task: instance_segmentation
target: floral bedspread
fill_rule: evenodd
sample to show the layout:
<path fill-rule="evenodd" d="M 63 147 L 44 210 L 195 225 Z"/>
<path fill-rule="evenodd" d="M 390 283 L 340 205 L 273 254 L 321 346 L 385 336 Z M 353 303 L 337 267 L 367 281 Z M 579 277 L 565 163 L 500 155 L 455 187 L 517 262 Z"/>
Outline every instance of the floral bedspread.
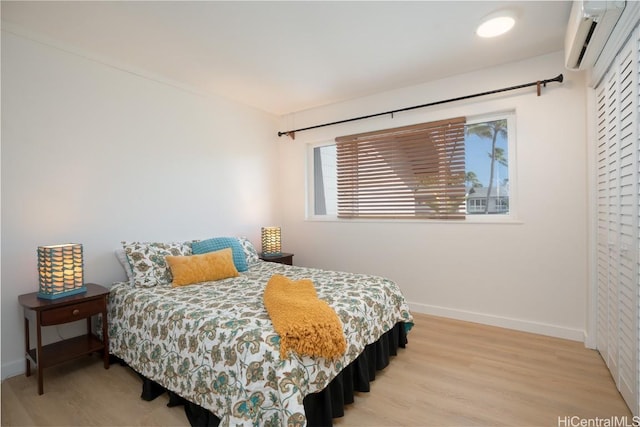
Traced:
<path fill-rule="evenodd" d="M 109 325 L 110 352 L 125 361 L 135 370 L 181 396 L 211 411 L 221 419 L 221 426 L 281 426 L 306 424 L 303 399 L 307 395 L 321 390 L 368 345 L 376 341 L 400 320 L 412 325 L 412 318 L 405 300 L 396 284 L 387 279 L 373 276 L 298 267 L 260 261 L 239 277 L 183 287 L 158 286 L 150 288 L 133 287 L 127 283 L 117 283 L 111 288 L 108 319 Z M 336 361 L 291 354 L 285 361 L 279 355 L 279 337 L 275 332 L 263 303 L 263 292 L 268 279 L 277 272 L 293 279 L 309 278 L 314 282 L 319 296 L 335 309 L 342 322 L 347 342 L 347 352 Z"/>

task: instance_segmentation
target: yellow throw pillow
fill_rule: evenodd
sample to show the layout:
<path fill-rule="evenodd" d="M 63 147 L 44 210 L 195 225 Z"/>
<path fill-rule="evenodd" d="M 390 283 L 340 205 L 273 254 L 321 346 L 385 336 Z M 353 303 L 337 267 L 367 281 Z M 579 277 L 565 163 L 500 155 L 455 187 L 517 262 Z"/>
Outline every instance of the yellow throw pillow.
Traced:
<path fill-rule="evenodd" d="M 199 255 L 183 256 L 166 256 L 165 259 L 171 271 L 173 278 L 172 286 L 175 287 L 188 285 L 202 282 L 219 280 L 238 276 L 239 274 L 234 264 L 231 247 L 221 250 Z"/>

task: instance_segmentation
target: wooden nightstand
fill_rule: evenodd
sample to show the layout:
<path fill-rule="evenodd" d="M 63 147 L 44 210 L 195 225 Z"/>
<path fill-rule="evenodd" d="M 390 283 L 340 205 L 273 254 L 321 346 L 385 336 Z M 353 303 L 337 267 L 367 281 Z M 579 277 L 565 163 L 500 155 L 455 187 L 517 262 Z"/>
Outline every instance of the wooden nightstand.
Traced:
<path fill-rule="evenodd" d="M 290 253 L 281 253 L 280 255 L 272 256 L 267 256 L 260 253 L 259 256 L 260 259 L 265 261 L 284 264 L 289 265 L 293 265 L 292 261 L 294 254 Z"/>
<path fill-rule="evenodd" d="M 107 298 L 109 293 L 108 289 L 96 284 L 86 284 L 87 292 L 81 294 L 50 300 L 37 298 L 37 292 L 19 295 L 19 303 L 24 307 L 25 325 L 25 342 L 26 376 L 31 376 L 31 362 L 36 363 L 38 370 L 38 394 L 43 394 L 43 369 L 57 364 L 99 351 L 103 352 L 104 369 L 109 369 L 108 333 L 107 328 Z M 41 327 L 62 324 L 87 318 L 87 334 L 42 346 L 41 337 Z M 34 311 L 36 315 L 37 345 L 35 349 L 30 349 L 30 343 L 28 311 Z M 102 340 L 92 333 L 91 324 L 91 316 L 98 314 L 102 315 Z"/>

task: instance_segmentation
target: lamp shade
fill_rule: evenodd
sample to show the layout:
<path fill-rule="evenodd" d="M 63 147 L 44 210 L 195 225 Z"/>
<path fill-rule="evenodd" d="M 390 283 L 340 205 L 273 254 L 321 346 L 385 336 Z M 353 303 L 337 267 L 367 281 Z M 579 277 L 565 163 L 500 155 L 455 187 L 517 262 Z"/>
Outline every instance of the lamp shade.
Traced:
<path fill-rule="evenodd" d="M 81 244 L 60 244 L 62 245 L 42 246 L 38 246 L 38 256 L 39 288 L 38 297 L 46 299 L 54 299 L 75 294 L 77 294 L 87 291 L 84 285 L 83 270 L 83 249 Z"/>
<path fill-rule="evenodd" d="M 262 252 L 263 256 L 277 256 L 281 255 L 281 227 L 262 227 Z"/>

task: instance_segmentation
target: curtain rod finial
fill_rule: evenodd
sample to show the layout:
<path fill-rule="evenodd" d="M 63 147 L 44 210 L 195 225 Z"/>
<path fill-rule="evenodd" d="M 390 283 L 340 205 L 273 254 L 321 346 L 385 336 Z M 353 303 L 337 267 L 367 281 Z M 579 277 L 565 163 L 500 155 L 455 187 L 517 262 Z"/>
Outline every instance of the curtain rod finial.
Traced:
<path fill-rule="evenodd" d="M 278 133 L 278 137 L 280 137 L 284 135 L 291 137 L 292 140 L 295 140 L 295 131 L 287 131 L 283 132 L 279 131 Z"/>

